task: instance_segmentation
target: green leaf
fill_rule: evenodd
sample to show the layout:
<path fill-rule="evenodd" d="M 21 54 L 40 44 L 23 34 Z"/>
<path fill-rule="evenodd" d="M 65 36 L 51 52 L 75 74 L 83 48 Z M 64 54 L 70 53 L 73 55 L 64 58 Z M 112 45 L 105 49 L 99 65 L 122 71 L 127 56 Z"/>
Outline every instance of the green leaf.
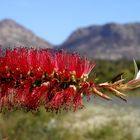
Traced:
<path fill-rule="evenodd" d="M 134 79 L 136 78 L 138 71 L 138 67 L 136 62 L 134 58 L 133 60 L 135 72 Z"/>

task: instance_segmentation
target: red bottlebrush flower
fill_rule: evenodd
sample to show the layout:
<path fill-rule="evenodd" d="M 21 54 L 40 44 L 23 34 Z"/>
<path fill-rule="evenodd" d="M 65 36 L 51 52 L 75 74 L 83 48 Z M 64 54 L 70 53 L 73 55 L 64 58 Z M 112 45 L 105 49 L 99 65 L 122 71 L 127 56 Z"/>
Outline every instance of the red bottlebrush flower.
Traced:
<path fill-rule="evenodd" d="M 111 92 L 117 96 L 123 99 L 125 95 L 119 91 L 128 89 L 135 88 L 135 84 L 137 84 L 137 88 L 140 84 L 139 80 L 133 80 L 125 84 L 123 78 L 118 81 L 109 82 L 98 84 L 93 83 L 95 82 L 88 82 L 88 77 L 91 71 L 94 67 L 95 63 L 91 64 L 89 60 L 85 57 L 80 57 L 80 55 L 75 53 L 68 53 L 64 51 L 59 51 L 48 49 L 38 49 L 16 48 L 14 49 L 5 49 L 7 50 L 0 49 L 0 108 L 1 112 L 4 108 L 11 109 L 20 107 L 29 110 L 27 111 L 34 110 L 39 110 L 40 105 L 44 105 L 47 110 L 58 111 L 62 109 L 67 110 L 75 109 L 83 107 L 83 95 L 88 96 L 94 94 L 102 97 L 106 99 L 112 99 L 100 91 L 101 88 Z"/>

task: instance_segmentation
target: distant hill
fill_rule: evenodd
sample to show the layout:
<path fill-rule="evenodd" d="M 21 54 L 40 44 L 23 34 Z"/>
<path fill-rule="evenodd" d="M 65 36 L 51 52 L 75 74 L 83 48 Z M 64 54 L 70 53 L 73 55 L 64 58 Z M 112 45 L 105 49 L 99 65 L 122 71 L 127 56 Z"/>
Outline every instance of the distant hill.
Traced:
<path fill-rule="evenodd" d="M 18 47 L 22 46 L 38 48 L 38 47 L 43 48 L 51 48 L 52 46 L 51 44 L 44 40 L 38 37 L 33 33 L 29 30 L 18 24 L 14 21 L 10 19 L 6 19 L 1 21 L 0 22 L 0 45 L 3 47 L 16 47 L 14 46 Z"/>
<path fill-rule="evenodd" d="M 74 51 L 78 52 L 83 55 L 86 55 L 91 58 L 104 59 L 110 59 L 114 60 L 121 59 L 130 59 L 134 58 L 136 59 L 140 59 L 140 23 L 120 24 L 112 23 L 108 23 L 110 24 L 100 25 L 95 25 L 83 28 L 78 29 L 72 33 L 64 43 L 58 46 L 57 47 L 65 49 L 70 51 Z M 18 47 L 22 46 L 38 48 L 50 48 L 54 47 L 51 44 L 35 35 L 33 32 L 20 25 L 14 21 L 10 19 L 6 19 L 1 21 L 0 22 L 0 46 L 7 47 Z"/>
<path fill-rule="evenodd" d="M 140 59 L 140 23 L 124 24 L 119 24 L 111 23 L 109 24 L 101 25 L 97 25 L 84 28 L 81 28 L 73 32 L 65 42 L 61 45 L 59 47 L 67 50 L 80 52 L 82 54 L 86 54 L 88 57 L 102 59 L 112 59 L 114 60 L 123 58 L 130 59 L 134 58 L 136 59 Z"/>

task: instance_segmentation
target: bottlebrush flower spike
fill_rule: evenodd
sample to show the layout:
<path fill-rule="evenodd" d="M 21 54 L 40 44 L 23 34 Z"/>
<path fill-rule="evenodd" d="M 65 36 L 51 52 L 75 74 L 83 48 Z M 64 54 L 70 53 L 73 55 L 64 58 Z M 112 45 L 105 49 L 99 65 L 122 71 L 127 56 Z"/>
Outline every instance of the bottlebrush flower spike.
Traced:
<path fill-rule="evenodd" d="M 7 50 L 0 49 L 0 110 L 2 111 L 5 109 L 24 108 L 29 111 L 34 110 L 39 110 L 40 105 L 44 105 L 47 111 L 60 111 L 61 109 L 70 110 L 84 107 L 83 106 L 83 96 L 97 95 L 103 98 L 110 100 L 111 98 L 101 92 L 100 89 L 103 89 L 109 91 L 119 97 L 125 100 L 125 94 L 121 93 L 121 89 L 122 90 L 132 89 L 140 85 L 139 78 L 126 83 L 125 84 L 124 79 L 121 78 L 118 80 L 115 79 L 110 82 L 107 82 L 99 84 L 94 83 L 94 81 L 88 81 L 88 77 L 91 71 L 95 67 L 95 63 L 91 64 L 89 60 L 85 57 L 81 57 L 78 53 L 68 53 L 64 51 L 58 51 L 50 49 L 36 49 L 18 48 L 13 49 L 5 49 Z M 137 86 L 134 85 L 138 82 Z"/>

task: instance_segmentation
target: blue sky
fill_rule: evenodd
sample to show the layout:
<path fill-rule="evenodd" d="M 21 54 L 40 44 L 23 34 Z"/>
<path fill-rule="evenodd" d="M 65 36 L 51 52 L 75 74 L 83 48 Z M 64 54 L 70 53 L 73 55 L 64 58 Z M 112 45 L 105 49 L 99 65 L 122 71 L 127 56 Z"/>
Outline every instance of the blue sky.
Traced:
<path fill-rule="evenodd" d="M 131 22 L 140 22 L 140 0 L 0 0 L 0 20 L 7 18 L 10 18 L 16 21 L 31 30 L 36 34 L 41 37 L 53 44 L 59 44 L 63 42 L 75 29 L 82 27 L 84 27 L 96 24 L 104 24 L 110 22 L 124 23 Z"/>

